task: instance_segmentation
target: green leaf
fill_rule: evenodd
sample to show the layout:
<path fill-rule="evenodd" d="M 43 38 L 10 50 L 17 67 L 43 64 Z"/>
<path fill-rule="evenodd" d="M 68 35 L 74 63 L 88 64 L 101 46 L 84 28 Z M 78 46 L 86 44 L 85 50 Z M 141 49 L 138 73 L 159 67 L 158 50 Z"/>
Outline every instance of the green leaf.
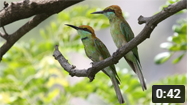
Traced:
<path fill-rule="evenodd" d="M 180 44 L 182 41 L 179 36 L 180 35 L 176 34 L 172 37 L 172 41 L 178 44 Z"/>
<path fill-rule="evenodd" d="M 179 34 L 179 36 L 182 40 L 182 42 L 187 43 L 187 34 Z"/>
<path fill-rule="evenodd" d="M 161 64 L 165 62 L 171 57 L 172 53 L 168 52 L 165 52 L 158 54 L 155 58 L 154 60 L 156 64 Z"/>
<path fill-rule="evenodd" d="M 179 25 L 173 25 L 172 29 L 173 29 L 174 32 L 180 32 L 181 28 Z"/>
<path fill-rule="evenodd" d="M 54 32 L 55 31 L 57 30 L 57 26 L 55 22 L 51 22 L 51 28 Z"/>
<path fill-rule="evenodd" d="M 187 75 L 183 75 L 181 78 L 180 82 L 182 83 L 180 84 L 186 84 L 187 82 Z"/>
<path fill-rule="evenodd" d="M 187 34 L 187 23 L 183 24 L 180 32 L 179 33 Z"/>
<path fill-rule="evenodd" d="M 181 45 L 177 44 L 175 44 L 168 49 L 171 51 L 179 51 L 181 49 Z"/>
<path fill-rule="evenodd" d="M 182 43 L 180 47 L 180 50 L 187 50 L 187 43 Z"/>
<path fill-rule="evenodd" d="M 183 57 L 186 53 L 187 52 L 183 52 L 178 58 L 174 59 L 172 63 L 175 64 L 179 62 Z"/>
<path fill-rule="evenodd" d="M 57 15 L 58 18 L 56 19 L 61 20 L 69 20 L 70 19 L 70 15 L 67 13 L 63 11 L 61 12 Z M 60 20 L 60 22 L 61 22 L 61 21 Z"/>
<path fill-rule="evenodd" d="M 47 39 L 47 36 L 44 30 L 45 29 L 40 29 L 40 36 L 41 34 L 42 38 Z"/>
<path fill-rule="evenodd" d="M 177 25 L 175 25 L 172 27 L 174 31 L 180 34 L 187 34 L 187 23 L 181 23 L 181 26 Z"/>

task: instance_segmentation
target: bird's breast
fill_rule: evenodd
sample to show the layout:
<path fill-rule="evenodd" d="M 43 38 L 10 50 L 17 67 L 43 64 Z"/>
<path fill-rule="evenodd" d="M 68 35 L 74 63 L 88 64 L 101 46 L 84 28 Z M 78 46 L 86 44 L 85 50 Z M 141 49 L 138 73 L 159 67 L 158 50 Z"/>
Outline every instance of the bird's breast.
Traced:
<path fill-rule="evenodd" d="M 95 44 L 84 44 L 85 54 L 86 52 L 87 57 L 89 57 L 93 62 L 97 62 L 102 60 L 102 56 L 100 54 L 97 50 L 95 46 L 93 45 Z"/>
<path fill-rule="evenodd" d="M 126 44 L 127 43 L 124 36 L 121 31 L 120 26 L 120 24 L 116 23 L 111 23 L 110 25 L 110 29 L 111 35 L 115 44 L 118 48 Z"/>

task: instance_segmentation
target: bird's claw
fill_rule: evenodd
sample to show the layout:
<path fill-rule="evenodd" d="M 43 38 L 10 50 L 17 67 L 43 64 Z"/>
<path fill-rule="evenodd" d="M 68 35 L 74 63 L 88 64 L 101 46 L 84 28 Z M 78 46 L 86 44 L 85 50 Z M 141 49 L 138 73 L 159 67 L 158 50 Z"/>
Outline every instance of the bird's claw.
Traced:
<path fill-rule="evenodd" d="M 114 52 L 112 56 L 112 60 L 115 64 L 118 63 L 118 60 L 115 59 L 115 56 L 117 56 L 119 52 L 119 49 L 117 49 L 116 52 Z"/>
<path fill-rule="evenodd" d="M 119 49 L 117 49 L 116 52 L 114 52 L 112 56 L 113 56 L 113 57 L 118 55 L 119 51 Z"/>

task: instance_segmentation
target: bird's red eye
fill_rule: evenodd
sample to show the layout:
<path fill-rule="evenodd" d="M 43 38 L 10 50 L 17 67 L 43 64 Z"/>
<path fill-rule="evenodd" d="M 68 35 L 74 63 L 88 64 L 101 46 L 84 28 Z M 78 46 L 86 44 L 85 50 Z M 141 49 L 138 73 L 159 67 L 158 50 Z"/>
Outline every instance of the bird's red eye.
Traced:
<path fill-rule="evenodd" d="M 108 11 L 111 11 L 111 9 L 108 9 Z"/>

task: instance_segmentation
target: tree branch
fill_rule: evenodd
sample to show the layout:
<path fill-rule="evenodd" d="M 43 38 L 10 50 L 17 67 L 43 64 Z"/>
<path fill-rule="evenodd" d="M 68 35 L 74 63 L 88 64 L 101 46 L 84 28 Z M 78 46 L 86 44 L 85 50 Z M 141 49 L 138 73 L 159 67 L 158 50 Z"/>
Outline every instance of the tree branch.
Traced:
<path fill-rule="evenodd" d="M 27 1 L 29 0 L 22 0 L 24 1 L 16 2 L 12 3 L 6 6 L 5 7 L 4 9 L 0 11 L 0 18 L 1 22 L 0 23 L 0 27 L 4 27 L 3 26 L 11 23 L 12 22 L 25 18 L 35 15 L 33 18 L 21 27 L 15 32 L 9 35 L 3 34 L 1 31 L 0 36 L 6 40 L 6 42 L 1 46 L 0 51 L 0 61 L 1 61 L 3 56 L 19 39 L 43 21 L 52 15 L 61 11 L 70 6 L 79 2 L 84 1 L 82 0 L 33 0 Z"/>
<path fill-rule="evenodd" d="M 178 2 L 169 6 L 160 12 L 150 17 L 146 17 L 140 16 L 138 19 L 139 22 L 137 23 L 141 24 L 146 23 L 146 24 L 143 30 L 134 38 L 125 45 L 120 48 L 115 52 L 114 52 L 112 56 L 102 61 L 94 63 L 95 64 L 91 67 L 87 69 L 83 69 L 79 70 L 80 69 L 75 69 L 75 67 L 68 63 L 68 62 L 60 52 L 58 49 L 58 46 L 55 47 L 55 51 L 53 55 L 54 56 L 56 60 L 58 60 L 61 65 L 66 71 L 70 73 L 71 76 L 85 77 L 86 76 L 92 81 L 96 73 L 103 69 L 104 68 L 110 65 L 115 64 L 127 53 L 139 44 L 145 40 L 145 39 L 150 37 L 150 35 L 154 29 L 157 25 L 159 23 L 165 19 L 184 9 L 186 9 L 187 5 L 187 0 L 182 0 Z"/>
<path fill-rule="evenodd" d="M 77 68 L 73 65 L 71 65 L 68 63 L 68 59 L 67 61 L 63 55 L 62 55 L 58 49 L 58 45 L 56 45 L 55 48 L 54 54 L 53 55 L 55 58 L 56 59 L 60 62 L 64 62 L 62 63 L 60 63 L 62 67 L 64 67 L 65 70 L 70 73 L 71 76 L 74 76 L 75 75 L 79 77 L 86 77 L 87 75 L 86 70 L 85 69 L 77 71 L 79 70 L 74 68 Z"/>
<path fill-rule="evenodd" d="M 23 1 L 16 2 L 12 2 L 8 5 L 4 9 L 0 11 L 0 17 L 1 21 L 0 26 L 1 27 L 16 21 L 22 19 L 23 19 L 39 14 L 53 14 L 58 13 L 64 9 L 83 0 L 21 0 Z"/>
<path fill-rule="evenodd" d="M 40 14 L 38 15 L 37 15 L 34 17 L 24 25 L 15 32 L 13 34 L 9 35 L 8 34 L 8 38 L 6 38 L 6 42 L 1 46 L 0 51 L 0 62 L 2 59 L 2 57 L 14 44 L 15 43 L 23 36 L 28 32 L 35 27 L 44 20 L 50 16 L 52 15 L 44 14 Z"/>

